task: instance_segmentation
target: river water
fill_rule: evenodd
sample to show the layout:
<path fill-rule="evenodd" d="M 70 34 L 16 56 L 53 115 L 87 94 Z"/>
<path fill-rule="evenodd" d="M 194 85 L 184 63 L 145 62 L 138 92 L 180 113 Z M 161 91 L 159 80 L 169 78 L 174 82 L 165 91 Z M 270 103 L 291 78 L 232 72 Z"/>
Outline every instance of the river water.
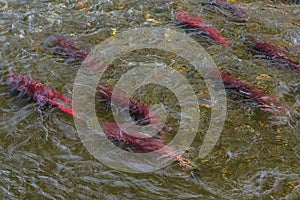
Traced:
<path fill-rule="evenodd" d="M 187 0 L 178 1 L 156 0 L 139 1 L 133 0 L 69 0 L 64 2 L 55 0 L 0 0 L 0 85 L 0 193 L 1 199 L 300 199 L 300 73 L 253 55 L 247 46 L 249 38 L 253 37 L 262 39 L 287 49 L 294 60 L 300 60 L 300 6 L 276 1 L 233 1 L 241 6 L 250 18 L 246 21 L 238 20 L 229 12 L 213 6 L 205 5 L 205 1 Z M 147 62 L 159 64 L 166 63 L 186 76 L 196 91 L 200 104 L 202 130 L 199 130 L 195 140 L 184 156 L 193 162 L 193 168 L 180 167 L 177 162 L 152 173 L 129 173 L 116 170 L 106 166 L 92 156 L 82 143 L 76 131 L 73 118 L 55 108 L 41 109 L 31 100 L 11 94 L 6 83 L 7 74 L 14 73 L 26 75 L 37 78 L 47 86 L 53 88 L 71 98 L 73 85 L 80 63 L 60 56 L 54 55 L 43 42 L 50 36 L 60 34 L 75 39 L 81 46 L 91 49 L 106 39 L 123 31 L 143 27 L 167 27 L 184 32 L 175 20 L 175 13 L 180 11 L 191 11 L 199 13 L 225 36 L 230 41 L 232 48 L 225 47 L 192 31 L 187 34 L 200 43 L 211 56 L 219 68 L 280 99 L 289 110 L 290 116 L 279 120 L 255 107 L 254 102 L 232 94 L 227 99 L 227 116 L 222 133 L 216 145 L 205 158 L 198 158 L 198 152 L 210 119 L 210 102 L 205 84 L 201 83 L 201 76 L 192 72 L 187 72 L 184 61 L 158 51 L 155 56 L 151 56 L 149 51 L 136 52 L 116 60 L 114 76 L 107 75 L 107 83 L 112 84 L 128 69 Z M 158 93 L 150 93 L 160 102 L 166 103 L 166 107 L 175 115 L 180 112 L 176 103 L 175 96 L 163 89 L 157 89 Z M 112 116 L 107 112 L 105 103 L 97 99 L 97 114 L 104 120 L 112 120 Z M 176 122 L 176 116 L 169 123 Z M 154 91 L 151 87 L 144 91 Z M 136 94 L 142 98 L 144 94 Z"/>

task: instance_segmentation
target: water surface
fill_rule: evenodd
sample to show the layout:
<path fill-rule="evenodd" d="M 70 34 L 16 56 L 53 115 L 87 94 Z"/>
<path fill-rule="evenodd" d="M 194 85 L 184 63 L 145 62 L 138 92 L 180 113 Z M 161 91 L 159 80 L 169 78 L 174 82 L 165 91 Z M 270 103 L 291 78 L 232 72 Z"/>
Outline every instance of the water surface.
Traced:
<path fill-rule="evenodd" d="M 236 199 L 300 199 L 300 193 L 300 130 L 300 74 L 271 61 L 267 61 L 254 56 L 247 49 L 248 39 L 252 37 L 260 38 L 285 48 L 291 52 L 291 57 L 296 60 L 300 58 L 300 6 L 275 1 L 239 1 L 240 6 L 249 14 L 248 22 L 237 20 L 229 13 L 221 9 L 205 5 L 203 1 L 188 0 L 184 1 L 151 0 L 145 1 L 102 0 L 72 1 L 40 0 L 31 1 L 1 0 L 0 29 L 0 96 L 0 158 L 0 196 L 4 199 Z M 184 60 L 158 51 L 155 56 L 151 56 L 149 51 L 134 52 L 116 60 L 114 64 L 116 70 L 113 75 L 107 74 L 105 81 L 112 84 L 127 70 L 140 65 L 144 62 L 166 63 L 184 74 L 196 90 L 201 105 L 201 130 L 186 155 L 196 166 L 192 169 L 184 169 L 175 163 L 152 174 L 135 174 L 120 172 L 110 168 L 93 158 L 85 148 L 78 137 L 72 117 L 54 108 L 40 110 L 31 100 L 12 95 L 6 83 L 7 73 L 17 73 L 38 78 L 47 86 L 54 88 L 65 95 L 71 97 L 73 84 L 80 63 L 53 55 L 43 43 L 46 38 L 55 34 L 62 34 L 80 41 L 82 46 L 90 48 L 119 32 L 138 27 L 168 27 L 182 31 L 175 21 L 175 12 L 186 10 L 201 13 L 203 17 L 221 31 L 233 45 L 232 49 L 224 47 L 193 32 L 188 33 L 208 51 L 219 68 L 279 98 L 289 110 L 291 114 L 285 121 L 276 121 L 270 115 L 259 110 L 251 100 L 240 98 L 228 98 L 228 111 L 225 126 L 219 141 L 211 153 L 203 159 L 198 159 L 197 154 L 210 118 L 209 96 L 201 78 L 188 67 Z M 180 111 L 173 96 L 163 88 L 156 93 L 151 93 L 158 102 L 164 102 L 174 116 L 173 122 L 176 122 L 176 114 Z M 98 114 L 102 120 L 112 120 L 112 116 L 106 111 L 104 102 L 98 102 Z M 146 91 L 154 91 L 151 85 Z M 139 98 L 144 96 L 139 92 Z"/>

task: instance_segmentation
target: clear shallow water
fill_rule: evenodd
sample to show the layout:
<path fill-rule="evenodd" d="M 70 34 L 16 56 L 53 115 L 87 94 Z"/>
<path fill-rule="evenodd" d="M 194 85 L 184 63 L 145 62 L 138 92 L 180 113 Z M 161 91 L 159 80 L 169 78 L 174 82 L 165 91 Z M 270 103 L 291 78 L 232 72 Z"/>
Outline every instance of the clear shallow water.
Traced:
<path fill-rule="evenodd" d="M 271 62 L 253 57 L 246 47 L 248 37 L 254 36 L 287 48 L 295 59 L 299 59 L 300 45 L 300 7 L 269 1 L 241 1 L 240 5 L 246 10 L 250 17 L 248 23 L 237 21 L 228 13 L 210 6 L 203 6 L 200 1 L 179 1 L 171 4 L 167 1 L 151 1 L 137 1 L 67 1 L 63 3 L 59 1 L 0 1 L 1 12 L 0 19 L 0 78 L 1 82 L 0 93 L 0 157 L 0 192 L 2 199 L 186 199 L 298 199 L 300 195 L 300 165 L 299 156 L 300 126 L 299 122 L 300 114 L 300 74 Z M 193 38 L 201 43 L 211 55 L 218 67 L 278 97 L 287 106 L 291 113 L 288 124 L 282 123 L 277 124 L 269 115 L 260 111 L 242 99 L 233 100 L 228 98 L 228 116 L 220 139 L 211 153 L 205 159 L 197 159 L 197 153 L 205 133 L 205 128 L 200 131 L 187 156 L 195 165 L 194 170 L 185 170 L 176 163 L 152 174 L 133 174 L 116 171 L 105 166 L 91 156 L 78 138 L 72 118 L 54 108 L 40 112 L 33 102 L 25 98 L 19 98 L 9 93 L 9 89 L 6 83 L 6 74 L 11 73 L 18 73 L 38 78 L 47 86 L 54 88 L 71 98 L 73 83 L 79 64 L 66 61 L 66 59 L 50 54 L 43 43 L 46 37 L 56 34 L 64 34 L 81 41 L 82 45 L 90 48 L 114 34 L 131 28 L 156 26 L 169 27 L 180 30 L 174 23 L 174 13 L 186 10 L 199 12 L 216 27 L 231 41 L 233 49 L 228 49 L 189 32 Z M 136 62 L 155 60 L 159 63 L 164 61 L 184 73 L 184 61 L 177 60 L 172 64 L 167 55 L 143 56 L 137 53 L 116 61 L 116 77 L 120 76 L 127 68 L 138 65 Z M 204 104 L 209 102 L 204 86 L 199 77 L 191 72 L 185 74 L 198 92 L 200 102 Z M 178 112 L 172 94 L 161 99 L 166 102 L 171 111 Z M 208 122 L 210 110 L 201 105 L 202 122 Z M 99 115 L 111 120 L 104 108 L 104 104 L 100 102 Z M 116 80 L 108 75 L 107 82 Z"/>

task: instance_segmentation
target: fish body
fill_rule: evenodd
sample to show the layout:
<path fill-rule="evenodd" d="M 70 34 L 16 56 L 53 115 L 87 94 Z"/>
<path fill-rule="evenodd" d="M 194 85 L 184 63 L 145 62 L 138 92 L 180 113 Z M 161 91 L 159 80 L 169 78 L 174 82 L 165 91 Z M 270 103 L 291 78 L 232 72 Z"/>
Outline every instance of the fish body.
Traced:
<path fill-rule="evenodd" d="M 234 76 L 228 74 L 224 72 L 221 72 L 221 76 L 226 89 L 233 90 L 237 91 L 243 95 L 248 97 L 254 100 L 258 105 L 261 110 L 269 112 L 275 116 L 280 113 L 282 113 L 288 116 L 290 115 L 289 111 L 288 110 L 277 97 L 264 93 L 262 90 L 258 89 L 243 81 Z"/>
<path fill-rule="evenodd" d="M 41 82 L 35 79 L 33 79 L 28 76 L 9 74 L 8 77 L 7 82 L 10 87 L 11 87 L 11 91 L 19 93 L 22 96 L 26 95 L 27 96 L 33 99 L 39 106 L 50 105 L 58 107 L 61 110 L 69 114 L 73 115 L 73 111 L 68 107 L 64 104 L 63 104 L 59 102 L 64 102 L 68 105 L 71 106 L 72 104 L 72 100 L 66 97 L 54 89 L 45 87 Z"/>
<path fill-rule="evenodd" d="M 52 51 L 63 56 L 68 56 L 76 59 L 83 60 L 86 58 L 89 53 L 90 52 L 86 49 L 79 48 L 78 45 L 75 40 L 72 39 L 64 36 L 58 35 L 53 35 L 48 38 L 45 43 L 50 44 L 51 44 L 52 48 Z"/>
<path fill-rule="evenodd" d="M 212 5 L 217 6 L 228 11 L 233 15 L 238 17 L 244 19 L 248 17 L 246 13 L 243 9 L 238 6 L 226 1 L 220 0 L 207 0 L 207 3 Z"/>
<path fill-rule="evenodd" d="M 175 148 L 166 145 L 163 140 L 151 137 L 150 136 L 136 131 L 130 130 L 130 131 L 126 129 L 126 125 L 122 124 L 122 125 L 112 122 L 111 122 L 106 121 L 101 123 L 101 126 L 105 134 L 108 138 L 116 139 L 119 142 L 127 142 L 135 145 L 139 149 L 144 151 L 145 152 L 151 152 L 156 151 L 162 149 L 160 153 L 168 155 L 175 155 Z"/>
<path fill-rule="evenodd" d="M 136 121 L 140 124 L 142 125 L 151 124 L 160 124 L 162 123 L 159 116 L 153 113 L 148 106 L 141 102 L 140 102 L 133 98 L 126 95 L 122 92 L 120 91 L 116 91 L 112 88 L 107 87 L 102 84 L 98 84 L 97 91 L 98 94 L 109 102 L 111 102 L 113 92 L 116 94 L 114 98 L 114 102 L 118 107 L 122 108 L 126 107 L 128 102 L 129 102 L 129 111 L 131 115 L 134 119 Z"/>
<path fill-rule="evenodd" d="M 217 42 L 226 46 L 230 46 L 226 39 L 220 32 L 220 31 L 210 26 L 208 26 L 204 24 L 204 20 L 198 15 L 194 13 L 188 12 L 178 12 L 176 15 L 176 19 L 181 22 L 188 25 L 189 26 L 194 28 L 199 29 L 202 31 L 212 39 Z"/>
<path fill-rule="evenodd" d="M 300 65 L 298 62 L 291 59 L 287 57 L 288 52 L 287 51 L 280 48 L 273 44 L 268 43 L 260 40 L 254 39 L 253 42 L 253 48 L 261 53 L 269 59 L 275 60 L 283 64 L 288 66 L 293 69 L 300 72 Z"/>

